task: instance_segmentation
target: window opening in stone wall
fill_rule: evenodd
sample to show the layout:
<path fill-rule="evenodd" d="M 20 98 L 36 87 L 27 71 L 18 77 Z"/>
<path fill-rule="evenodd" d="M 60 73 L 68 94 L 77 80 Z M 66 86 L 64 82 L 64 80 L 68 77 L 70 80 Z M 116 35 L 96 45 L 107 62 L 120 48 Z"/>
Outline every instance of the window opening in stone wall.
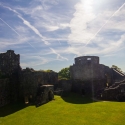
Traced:
<path fill-rule="evenodd" d="M 81 59 L 79 59 L 79 64 L 83 64 L 81 62 Z"/>
<path fill-rule="evenodd" d="M 87 60 L 91 60 L 91 58 L 87 58 Z"/>

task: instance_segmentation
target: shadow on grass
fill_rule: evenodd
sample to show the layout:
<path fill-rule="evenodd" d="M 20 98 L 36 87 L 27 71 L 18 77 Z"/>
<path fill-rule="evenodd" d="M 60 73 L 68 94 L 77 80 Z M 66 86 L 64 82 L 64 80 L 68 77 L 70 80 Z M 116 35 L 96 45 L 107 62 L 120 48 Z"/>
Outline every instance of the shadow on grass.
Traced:
<path fill-rule="evenodd" d="M 16 102 L 18 103 L 9 104 L 5 106 L 1 107 L 0 108 L 0 117 L 4 117 L 8 115 L 12 114 L 19 111 L 20 110 L 21 110 L 29 106 L 30 105 L 31 107 L 32 104 L 27 105 L 23 102 Z M 87 96 L 83 97 L 81 95 L 74 93 L 69 93 L 60 97 L 65 101 L 69 103 L 78 104 L 84 104 L 93 103 L 93 100 L 89 97 L 85 97 Z"/>
<path fill-rule="evenodd" d="M 89 97 L 85 96 L 83 97 L 82 95 L 74 93 L 69 93 L 66 95 L 62 95 L 61 98 L 66 102 L 76 104 L 84 104 L 93 103 L 94 101 Z"/>
<path fill-rule="evenodd" d="M 8 115 L 12 114 L 20 110 L 22 110 L 22 109 L 27 107 L 28 106 L 21 102 L 17 102 L 19 103 L 9 104 L 5 106 L 1 107 L 0 108 L 0 117 L 4 117 Z"/>
<path fill-rule="evenodd" d="M 37 106 L 33 103 L 26 104 L 23 102 L 17 102 L 15 103 L 11 104 L 13 103 L 11 103 L 2 107 L 0 107 L 0 117 L 4 117 L 8 115 L 12 114 L 21 110 L 29 106 L 35 106 L 37 109 L 40 105 L 41 106 L 47 103 L 48 103 L 48 102 L 41 104 L 38 106 Z"/>

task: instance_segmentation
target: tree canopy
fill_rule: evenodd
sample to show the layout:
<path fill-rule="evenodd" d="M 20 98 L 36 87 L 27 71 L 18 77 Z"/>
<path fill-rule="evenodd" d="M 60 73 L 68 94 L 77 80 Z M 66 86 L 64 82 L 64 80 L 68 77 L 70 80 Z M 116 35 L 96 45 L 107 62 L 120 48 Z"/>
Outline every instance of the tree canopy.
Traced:
<path fill-rule="evenodd" d="M 114 65 L 113 64 L 111 68 L 113 68 L 121 72 L 122 72 L 121 68 L 117 67 L 119 66 Z"/>
<path fill-rule="evenodd" d="M 61 79 L 70 79 L 70 67 L 68 67 L 61 69 L 58 73 L 58 78 Z"/>

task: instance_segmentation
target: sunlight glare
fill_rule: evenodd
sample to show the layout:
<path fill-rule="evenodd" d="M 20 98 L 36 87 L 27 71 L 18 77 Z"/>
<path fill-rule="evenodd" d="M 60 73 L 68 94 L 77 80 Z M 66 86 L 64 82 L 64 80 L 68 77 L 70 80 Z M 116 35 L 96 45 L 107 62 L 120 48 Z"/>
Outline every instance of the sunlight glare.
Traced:
<path fill-rule="evenodd" d="M 93 0 L 81 0 L 82 3 L 85 11 L 87 13 L 92 12 L 93 8 Z"/>

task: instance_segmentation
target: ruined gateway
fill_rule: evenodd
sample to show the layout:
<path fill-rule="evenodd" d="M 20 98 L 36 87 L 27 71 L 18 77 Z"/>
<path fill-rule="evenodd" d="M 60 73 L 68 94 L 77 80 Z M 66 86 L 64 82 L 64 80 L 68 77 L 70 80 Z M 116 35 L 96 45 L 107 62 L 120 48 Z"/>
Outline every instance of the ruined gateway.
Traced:
<path fill-rule="evenodd" d="M 20 56 L 19 54 L 15 54 L 13 50 L 9 50 L 5 53 L 1 53 L 0 56 L 0 74 L 0 86 L 0 107 L 5 105 L 11 102 L 15 102 L 19 100 L 22 100 L 35 101 L 37 95 L 38 87 L 39 86 L 46 85 L 50 84 L 50 85 L 54 86 L 54 89 L 58 88 L 62 89 L 64 93 L 70 92 L 72 91 L 81 94 L 83 94 L 95 97 L 101 93 L 102 93 L 103 99 L 105 99 L 114 100 L 114 95 L 118 94 L 121 99 L 120 91 L 124 92 L 125 86 L 124 82 L 125 84 L 124 78 L 125 80 L 125 74 L 124 74 L 116 69 L 110 68 L 109 67 L 102 64 L 99 64 L 99 57 L 95 56 L 84 56 L 75 58 L 75 64 L 74 64 L 70 67 L 70 71 L 71 79 L 69 80 L 58 80 L 58 73 L 57 73 L 53 71 L 48 72 L 42 71 L 35 71 L 34 69 L 30 68 L 22 69 L 20 65 Z M 113 85 L 117 85 L 118 86 L 114 88 Z M 111 95 L 111 92 L 113 96 L 109 96 L 109 92 Z M 118 100 L 118 95 L 115 99 L 117 98 Z M 121 83 L 120 81 L 124 81 Z"/>

